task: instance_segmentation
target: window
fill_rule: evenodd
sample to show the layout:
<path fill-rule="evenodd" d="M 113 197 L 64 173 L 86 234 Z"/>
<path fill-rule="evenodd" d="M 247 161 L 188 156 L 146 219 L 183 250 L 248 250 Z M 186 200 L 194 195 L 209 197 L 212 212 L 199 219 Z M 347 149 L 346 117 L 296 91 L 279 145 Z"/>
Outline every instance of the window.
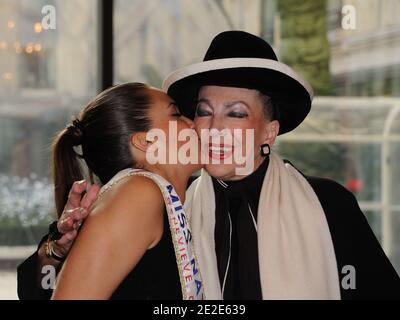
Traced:
<path fill-rule="evenodd" d="M 98 91 L 97 48 L 97 0 L 78 1 L 32 0 L 0 0 L 0 238 L 0 279 L 10 279 L 0 285 L 0 298 L 16 298 L 15 268 L 17 263 L 33 252 L 34 245 L 40 240 L 54 216 L 52 187 L 50 177 L 50 143 L 56 132 L 64 127 L 72 115 L 82 108 Z M 42 8 L 46 5 L 53 5 L 56 11 L 56 29 L 45 30 L 42 26 Z M 6 248 L 10 246 L 16 248 L 12 253 Z"/>
<path fill-rule="evenodd" d="M 105 39 L 99 17 L 101 0 L 0 0 L 0 298 L 16 298 L 15 265 L 30 254 L 54 217 L 51 180 L 49 167 L 50 143 L 54 134 L 69 122 L 71 115 L 76 114 L 99 90 L 100 77 L 108 61 L 103 61 L 105 48 L 112 48 L 114 60 L 111 66 L 115 73 L 102 83 L 119 83 L 138 80 L 160 88 L 164 78 L 172 71 L 182 66 L 201 61 L 212 38 L 219 32 L 231 29 L 240 29 L 262 36 L 272 44 L 280 59 L 292 66 L 309 80 L 316 92 L 312 111 L 306 121 L 292 133 L 278 138 L 277 150 L 306 174 L 333 178 L 344 185 L 354 193 L 370 224 L 396 269 L 400 272 L 400 168 L 397 163 L 400 158 L 400 21 L 399 0 L 303 0 L 292 10 L 285 0 L 189 0 L 103 0 L 113 4 L 113 26 L 112 43 L 104 42 L 101 47 L 99 40 Z M 342 29 L 342 7 L 347 4 L 354 6 L 357 16 L 355 30 Z M 41 23 L 44 16 L 41 9 L 46 5 L 54 6 L 56 13 L 56 29 L 46 30 Z"/>

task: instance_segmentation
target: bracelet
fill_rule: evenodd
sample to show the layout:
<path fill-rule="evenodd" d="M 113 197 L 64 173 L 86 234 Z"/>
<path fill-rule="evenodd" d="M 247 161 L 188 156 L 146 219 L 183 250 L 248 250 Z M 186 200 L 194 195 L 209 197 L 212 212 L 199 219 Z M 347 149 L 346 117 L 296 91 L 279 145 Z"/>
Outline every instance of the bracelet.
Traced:
<path fill-rule="evenodd" d="M 65 257 L 63 256 L 61 256 L 54 251 L 54 247 L 52 245 L 50 249 L 51 257 L 54 259 L 58 261 L 64 261 L 65 259 Z"/>
<path fill-rule="evenodd" d="M 48 258 L 51 258 L 57 261 L 61 262 L 65 260 L 65 256 L 61 256 L 54 251 L 53 244 L 54 243 L 49 237 L 47 241 L 45 243 L 45 253 Z"/>

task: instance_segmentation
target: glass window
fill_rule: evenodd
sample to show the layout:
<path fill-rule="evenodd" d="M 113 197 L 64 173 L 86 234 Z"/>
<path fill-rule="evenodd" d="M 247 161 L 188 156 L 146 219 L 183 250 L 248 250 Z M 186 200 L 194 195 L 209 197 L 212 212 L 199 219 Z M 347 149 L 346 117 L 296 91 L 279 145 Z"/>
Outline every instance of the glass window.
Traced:
<path fill-rule="evenodd" d="M 16 298 L 15 268 L 17 263 L 28 256 L 46 231 L 50 220 L 54 219 L 54 210 L 50 166 L 50 144 L 55 133 L 66 125 L 72 115 L 82 108 L 97 92 L 97 0 L 73 1 L 39 0 L 0 0 L 0 240 L 0 298 Z M 55 20 L 55 29 L 46 29 L 48 20 L 42 21 L 50 11 L 41 12 L 44 6 L 52 6 L 55 10 L 55 16 L 49 17 Z M 6 249 L 11 246 L 16 249 L 12 251 Z"/>
<path fill-rule="evenodd" d="M 112 46 L 114 51 L 114 83 L 140 81 L 158 87 L 170 72 L 185 65 L 201 61 L 211 40 L 217 33 L 227 30 L 244 30 L 261 36 L 272 44 L 280 60 L 288 64 L 308 79 L 315 91 L 312 111 L 304 123 L 291 133 L 279 137 L 275 149 L 306 174 L 332 178 L 345 186 L 354 193 L 372 228 L 398 272 L 400 272 L 400 168 L 397 164 L 400 154 L 400 2 L 395 0 L 302 0 L 294 7 L 291 0 L 151 0 L 114 0 L 114 29 Z M 49 153 L 51 138 L 97 93 L 99 52 L 97 19 L 99 0 L 0 0 L 0 298 L 16 298 L 15 285 L 15 264 L 30 253 L 53 218 L 53 205 Z M 55 29 L 47 29 L 42 10 L 45 5 L 55 8 Z M 341 11 L 346 4 L 354 9 L 355 16 Z"/>
<path fill-rule="evenodd" d="M 165 76 L 172 71 L 182 66 L 202 60 L 208 46 L 212 39 L 217 33 L 230 29 L 240 29 L 257 34 L 262 31 L 272 37 L 272 31 L 273 11 L 269 9 L 274 6 L 274 1 L 223 1 L 201 0 L 184 1 L 178 0 L 155 0 L 151 1 L 141 0 L 115 0 L 114 21 L 115 83 L 127 81 L 139 81 L 148 83 L 159 88 Z M 261 8 L 266 15 L 260 13 Z"/>

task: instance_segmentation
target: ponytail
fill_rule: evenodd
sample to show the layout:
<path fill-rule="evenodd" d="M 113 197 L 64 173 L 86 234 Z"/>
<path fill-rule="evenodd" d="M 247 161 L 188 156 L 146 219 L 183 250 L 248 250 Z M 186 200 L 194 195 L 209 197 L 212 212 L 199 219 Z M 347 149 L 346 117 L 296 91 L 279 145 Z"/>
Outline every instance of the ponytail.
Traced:
<path fill-rule="evenodd" d="M 59 217 L 61 216 L 63 209 L 68 199 L 69 191 L 75 181 L 82 180 L 84 177 L 78 159 L 79 155 L 75 152 L 74 147 L 80 145 L 82 142 L 82 131 L 80 127 L 80 122 L 76 119 L 72 124 L 58 134 L 54 140 L 52 147 L 52 153 L 54 189 L 55 202 L 57 215 Z"/>
<path fill-rule="evenodd" d="M 52 147 L 53 161 L 53 172 L 55 199 L 55 203 L 58 216 L 60 216 L 67 201 L 69 192 L 74 182 L 89 177 L 92 184 L 94 176 L 103 185 L 109 181 L 117 172 L 137 165 L 131 151 L 130 144 L 130 138 L 134 132 L 146 132 L 151 129 L 151 121 L 147 111 L 152 104 L 147 85 L 140 83 L 125 83 L 108 89 L 102 92 L 81 111 L 79 118 L 74 120 L 69 126 L 58 134 L 54 140 Z M 82 155 L 77 154 L 73 148 L 81 145 Z"/>

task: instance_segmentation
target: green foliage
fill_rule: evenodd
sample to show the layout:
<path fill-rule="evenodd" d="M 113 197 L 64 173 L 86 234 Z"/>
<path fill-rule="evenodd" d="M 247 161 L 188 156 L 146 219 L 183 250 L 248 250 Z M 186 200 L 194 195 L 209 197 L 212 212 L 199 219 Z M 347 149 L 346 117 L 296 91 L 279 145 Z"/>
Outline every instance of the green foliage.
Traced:
<path fill-rule="evenodd" d="M 289 65 L 304 76 L 311 84 L 316 95 L 332 95 L 332 85 L 329 67 L 330 53 L 330 48 L 327 36 L 326 0 L 305 0 L 301 1 L 287 0 L 277 0 L 277 5 L 281 20 L 280 59 Z"/>

